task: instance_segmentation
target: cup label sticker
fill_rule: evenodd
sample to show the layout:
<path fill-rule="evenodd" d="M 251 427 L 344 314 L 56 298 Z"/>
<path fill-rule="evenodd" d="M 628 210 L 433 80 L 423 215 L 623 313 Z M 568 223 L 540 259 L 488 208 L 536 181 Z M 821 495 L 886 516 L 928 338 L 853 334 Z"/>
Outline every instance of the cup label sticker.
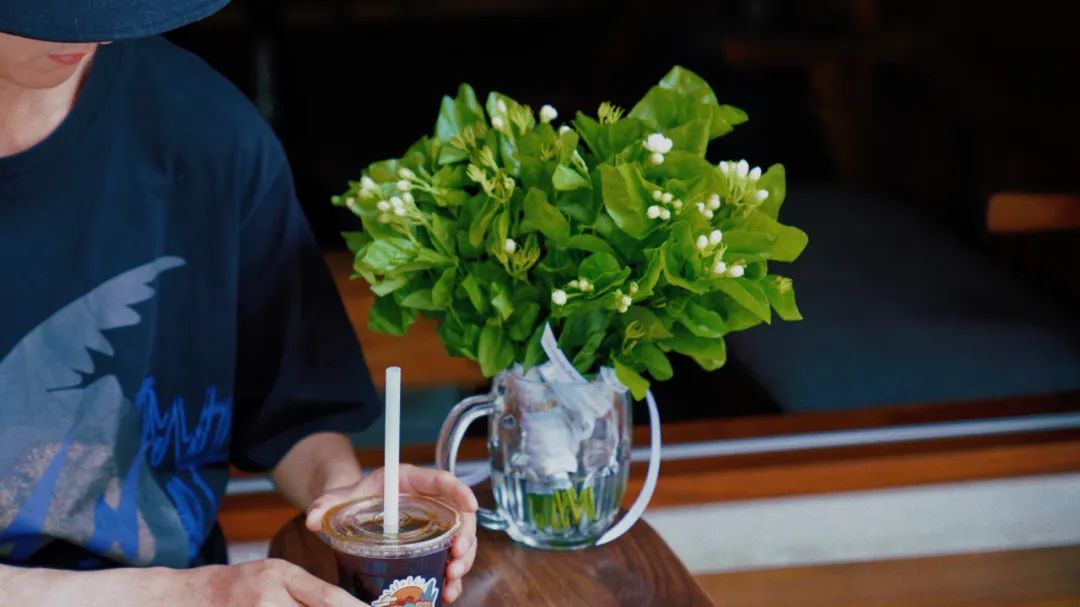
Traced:
<path fill-rule="evenodd" d="M 435 578 L 425 578 L 418 576 L 410 576 L 405 578 L 393 581 L 383 592 L 378 599 L 372 602 L 372 607 L 434 607 L 439 591 Z"/>

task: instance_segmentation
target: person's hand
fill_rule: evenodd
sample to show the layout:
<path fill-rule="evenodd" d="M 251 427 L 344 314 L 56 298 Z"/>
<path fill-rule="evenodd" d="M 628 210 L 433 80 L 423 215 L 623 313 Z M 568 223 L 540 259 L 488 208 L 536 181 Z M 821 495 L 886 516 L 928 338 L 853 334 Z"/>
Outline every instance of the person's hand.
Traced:
<path fill-rule="evenodd" d="M 446 580 L 442 596 L 446 603 L 454 602 L 462 593 L 462 578 L 471 568 L 475 558 L 477 546 L 476 533 L 476 512 L 478 505 L 472 490 L 448 472 L 402 464 L 400 471 L 400 488 L 403 493 L 425 495 L 442 499 L 460 511 L 463 517 L 462 526 L 454 540 L 445 574 Z M 382 494 L 384 480 L 382 468 L 369 474 L 355 484 L 331 490 L 312 502 L 308 509 L 306 525 L 311 532 L 320 532 L 323 516 L 332 507 L 347 500 Z"/>
<path fill-rule="evenodd" d="M 34 605 L 42 607 L 77 605 L 88 607 L 138 607 L 144 605 L 169 605 L 177 607 L 367 607 L 342 589 L 318 579 L 297 566 L 282 560 L 267 559 L 230 566 L 208 566 L 185 570 L 162 568 L 125 568 L 88 572 L 75 572 L 45 569 L 7 570 L 8 576 L 0 578 L 4 583 L 6 598 L 13 600 L 14 605 Z"/>

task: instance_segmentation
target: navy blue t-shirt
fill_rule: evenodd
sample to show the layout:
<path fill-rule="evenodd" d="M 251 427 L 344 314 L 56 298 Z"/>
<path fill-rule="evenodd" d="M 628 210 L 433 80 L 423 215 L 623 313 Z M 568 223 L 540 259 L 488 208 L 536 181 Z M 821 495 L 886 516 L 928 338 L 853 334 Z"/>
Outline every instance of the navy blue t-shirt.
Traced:
<path fill-rule="evenodd" d="M 185 567 L 223 559 L 223 546 L 214 522 L 227 482 L 229 461 L 245 470 L 270 470 L 299 439 L 317 431 L 356 431 L 379 414 L 365 362 L 296 198 L 290 171 L 279 142 L 246 98 L 201 61 L 159 37 L 104 46 L 99 50 L 72 113 L 44 142 L 18 155 L 0 158 L 0 473 L 0 562 L 68 567 L 96 567 L 116 564 Z"/>

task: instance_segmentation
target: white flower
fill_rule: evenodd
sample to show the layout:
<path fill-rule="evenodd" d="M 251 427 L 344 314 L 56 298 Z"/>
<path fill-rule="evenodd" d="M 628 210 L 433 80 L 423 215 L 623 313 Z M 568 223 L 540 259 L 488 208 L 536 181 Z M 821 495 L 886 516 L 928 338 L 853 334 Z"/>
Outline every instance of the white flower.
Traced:
<path fill-rule="evenodd" d="M 504 127 L 504 123 L 503 119 L 499 116 L 494 116 L 491 120 L 492 125 L 496 130 L 500 130 Z"/>
<path fill-rule="evenodd" d="M 672 207 L 677 210 L 681 209 L 683 205 L 683 201 L 680 199 L 675 199 L 672 203 Z"/>
<path fill-rule="evenodd" d="M 769 192 L 764 189 L 760 189 L 755 194 L 755 199 L 760 202 L 766 200 L 769 196 Z"/>
<path fill-rule="evenodd" d="M 660 217 L 661 213 L 661 208 L 656 205 L 652 205 L 647 208 L 646 213 L 647 217 L 651 219 L 656 219 Z"/>
<path fill-rule="evenodd" d="M 695 206 L 696 206 L 697 210 L 703 214 L 704 214 L 706 210 L 706 206 L 705 203 L 701 202 L 697 202 Z"/>
<path fill-rule="evenodd" d="M 508 111 L 507 105 L 503 99 L 498 99 L 496 104 L 496 108 L 497 112 L 504 114 Z"/>
<path fill-rule="evenodd" d="M 540 109 L 539 114 L 540 119 L 542 123 L 549 123 L 556 118 L 557 118 L 558 114 L 557 110 L 552 106 L 548 104 L 544 104 Z"/>
<path fill-rule="evenodd" d="M 384 200 L 378 201 L 376 206 L 379 211 L 384 213 L 391 210 L 391 205 L 388 201 Z"/>
<path fill-rule="evenodd" d="M 745 160 L 740 160 L 737 165 L 736 174 L 741 178 L 745 178 L 749 173 L 749 163 Z"/>
<path fill-rule="evenodd" d="M 706 218 L 710 220 L 714 218 L 714 213 L 712 210 L 706 209 L 703 213 Z"/>
<path fill-rule="evenodd" d="M 659 190 L 653 190 L 652 195 L 653 199 L 658 202 L 662 201 L 663 196 L 663 192 Z"/>
<path fill-rule="evenodd" d="M 397 190 L 402 191 L 407 191 L 411 189 L 411 183 L 405 179 L 397 181 L 396 186 Z"/>
<path fill-rule="evenodd" d="M 726 175 L 730 174 L 731 170 L 731 166 L 729 162 L 725 161 L 721 161 L 718 165 L 718 167 L 723 174 Z"/>
<path fill-rule="evenodd" d="M 728 270 L 728 275 L 732 277 L 737 278 L 744 276 L 745 272 L 745 267 L 741 265 L 736 265 L 731 266 Z"/>
<path fill-rule="evenodd" d="M 717 261 L 713 267 L 711 271 L 715 274 L 720 275 L 725 273 L 727 269 L 727 264 L 722 261 Z"/>
<path fill-rule="evenodd" d="M 512 239 L 508 238 L 504 243 L 504 248 L 505 252 L 509 254 L 513 254 L 517 249 L 517 243 Z"/>
<path fill-rule="evenodd" d="M 749 172 L 748 176 L 750 180 L 755 181 L 761 177 L 762 171 L 760 167 L 755 167 Z"/>
<path fill-rule="evenodd" d="M 402 199 L 396 196 L 390 198 L 390 202 L 391 206 L 395 209 L 401 209 L 404 207 L 404 203 Z"/>
<path fill-rule="evenodd" d="M 671 193 L 667 192 L 666 192 L 662 194 L 661 201 L 666 204 L 670 203 L 673 201 L 674 197 Z"/>
<path fill-rule="evenodd" d="M 715 211 L 719 209 L 721 205 L 721 200 L 719 194 L 713 193 L 708 200 L 708 208 Z"/>
<path fill-rule="evenodd" d="M 660 208 L 660 219 L 665 220 L 665 221 L 669 219 L 670 219 L 671 215 L 670 210 L 666 208 L 662 208 L 661 210 Z"/>
<path fill-rule="evenodd" d="M 362 192 L 365 192 L 373 190 L 377 188 L 377 184 L 374 180 L 367 176 L 362 176 L 360 184 L 360 188 Z"/>
<path fill-rule="evenodd" d="M 709 234 L 708 239 L 709 243 L 714 246 L 718 244 L 722 241 L 723 235 L 720 230 L 714 230 Z"/>
<path fill-rule="evenodd" d="M 405 203 L 409 204 L 413 204 L 414 203 L 414 199 L 413 195 L 409 192 L 402 193 L 402 197 Z"/>
<path fill-rule="evenodd" d="M 617 300 L 618 310 L 621 314 L 627 312 L 629 308 L 632 303 L 632 298 L 627 295 L 619 295 Z"/>
<path fill-rule="evenodd" d="M 403 167 L 398 170 L 398 174 L 400 178 L 405 179 L 412 179 L 416 176 L 410 169 Z"/>
<path fill-rule="evenodd" d="M 567 300 L 567 295 L 565 291 L 561 290 L 556 290 L 552 292 L 551 298 L 554 305 L 561 306 L 566 304 Z"/>
<path fill-rule="evenodd" d="M 558 132 L 560 134 L 564 134 L 571 131 L 573 129 L 567 125 L 563 125 L 559 127 Z"/>
<path fill-rule="evenodd" d="M 406 212 L 404 208 L 402 207 L 396 207 L 392 210 L 394 214 L 400 217 L 404 216 Z"/>
<path fill-rule="evenodd" d="M 672 140 L 659 133 L 653 133 L 647 137 L 643 144 L 643 146 L 647 151 L 655 153 L 664 154 L 670 152 L 673 146 Z"/>
<path fill-rule="evenodd" d="M 710 244 L 709 237 L 705 235 L 699 235 L 696 241 L 696 246 L 698 250 L 703 250 L 707 248 Z"/>
<path fill-rule="evenodd" d="M 664 155 L 658 152 L 654 152 L 649 156 L 649 160 L 652 165 L 659 165 L 663 164 L 664 160 Z"/>

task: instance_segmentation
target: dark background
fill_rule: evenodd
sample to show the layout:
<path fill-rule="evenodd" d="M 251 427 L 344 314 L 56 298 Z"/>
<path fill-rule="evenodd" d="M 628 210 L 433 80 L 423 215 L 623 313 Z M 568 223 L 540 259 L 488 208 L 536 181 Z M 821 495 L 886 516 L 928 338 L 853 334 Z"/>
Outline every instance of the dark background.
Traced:
<path fill-rule="evenodd" d="M 171 34 L 173 40 L 199 54 L 251 96 L 277 130 L 291 158 L 301 200 L 322 244 L 340 248 L 339 231 L 354 228 L 353 218 L 328 204 L 370 162 L 401 154 L 412 141 L 432 131 L 440 98 L 471 82 L 482 99 L 494 88 L 536 108 L 551 102 L 567 120 L 579 109 L 593 113 L 603 100 L 630 108 L 673 64 L 686 66 L 710 81 L 721 101 L 746 109 L 751 121 L 712 145 L 709 158 L 747 158 L 754 164 L 785 163 L 792 185 L 811 184 L 887 195 L 930 217 L 1041 292 L 1070 305 L 1080 304 L 1080 249 L 1075 232 L 1015 238 L 987 236 L 984 225 L 987 196 L 1003 190 L 1075 193 L 1078 189 L 1080 115 L 1074 91 L 1080 68 L 1080 3 L 1072 1 L 880 0 L 715 0 L 711 2 L 623 0 L 235 0 L 226 10 L 203 22 Z M 724 371 L 727 391 L 740 384 L 749 410 L 770 407 L 752 382 L 742 382 L 737 356 Z M 688 367 L 678 371 L 686 386 L 704 386 L 703 378 Z"/>

